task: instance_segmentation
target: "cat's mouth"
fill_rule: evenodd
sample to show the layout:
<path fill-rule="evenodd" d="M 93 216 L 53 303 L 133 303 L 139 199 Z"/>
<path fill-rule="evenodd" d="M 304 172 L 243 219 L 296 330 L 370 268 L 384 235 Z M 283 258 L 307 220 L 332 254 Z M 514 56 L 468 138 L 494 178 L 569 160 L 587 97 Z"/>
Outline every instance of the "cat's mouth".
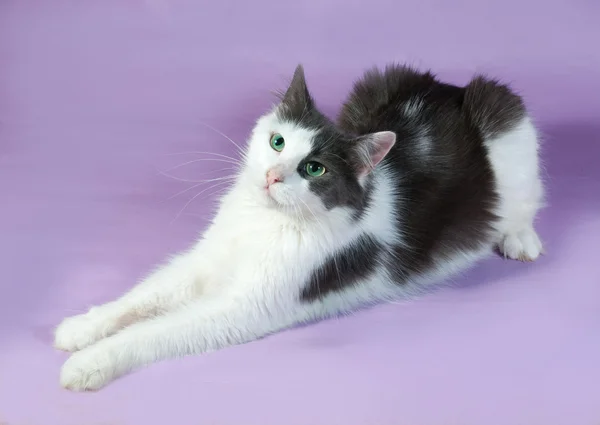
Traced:
<path fill-rule="evenodd" d="M 288 206 L 289 202 L 289 197 L 285 187 L 282 183 L 275 183 L 264 187 L 264 193 L 267 198 L 274 206 L 283 207 Z"/>
<path fill-rule="evenodd" d="M 267 197 L 271 200 L 274 201 L 279 204 L 277 197 L 278 192 L 280 188 L 278 186 L 282 184 L 280 183 L 276 183 L 274 184 L 268 185 L 264 187 L 264 192 Z"/>

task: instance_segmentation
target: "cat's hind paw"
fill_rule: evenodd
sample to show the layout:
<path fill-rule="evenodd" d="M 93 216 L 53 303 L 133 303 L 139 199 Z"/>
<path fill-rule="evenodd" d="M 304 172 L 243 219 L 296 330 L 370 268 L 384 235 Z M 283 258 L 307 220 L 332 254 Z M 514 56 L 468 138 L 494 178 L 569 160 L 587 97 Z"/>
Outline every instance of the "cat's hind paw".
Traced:
<path fill-rule="evenodd" d="M 537 234 L 533 228 L 528 228 L 520 231 L 507 234 L 499 244 L 499 249 L 506 259 L 507 258 L 528 262 L 535 261 L 543 252 L 543 246 Z"/>

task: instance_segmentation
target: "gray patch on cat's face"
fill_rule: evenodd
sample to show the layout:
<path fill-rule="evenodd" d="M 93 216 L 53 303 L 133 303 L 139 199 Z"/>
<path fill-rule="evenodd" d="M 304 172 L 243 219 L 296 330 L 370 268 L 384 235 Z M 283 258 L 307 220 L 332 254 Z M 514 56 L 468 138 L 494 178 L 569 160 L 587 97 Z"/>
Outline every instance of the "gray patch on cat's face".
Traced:
<path fill-rule="evenodd" d="M 315 161 L 324 165 L 327 171 L 324 175 L 316 178 L 308 176 L 302 163 L 299 169 L 300 174 L 309 181 L 309 190 L 319 196 L 326 208 L 330 209 L 340 206 L 350 207 L 359 211 L 363 210 L 368 202 L 371 184 L 367 184 L 363 187 L 359 182 L 357 175 L 356 160 L 354 156 L 354 141 L 330 129 L 325 129 L 316 135 L 312 141 L 312 149 L 305 159 L 304 165 L 307 161 Z"/>
<path fill-rule="evenodd" d="M 310 152 L 298 165 L 297 173 L 309 182 L 309 190 L 320 198 L 326 208 L 330 210 L 337 207 L 348 207 L 355 210 L 354 217 L 359 217 L 368 205 L 370 197 L 371 185 L 368 178 L 364 186 L 359 183 L 357 170 L 358 160 L 356 152 L 357 139 L 342 134 L 329 119 L 318 110 L 307 88 L 302 67 L 298 66 L 288 89 L 282 97 L 282 101 L 277 111 L 279 120 L 292 122 L 301 127 L 313 130 L 317 133 L 311 142 L 312 148 Z M 312 161 L 318 162 L 326 168 L 326 173 L 318 177 L 309 176 L 306 171 L 306 164 Z"/>

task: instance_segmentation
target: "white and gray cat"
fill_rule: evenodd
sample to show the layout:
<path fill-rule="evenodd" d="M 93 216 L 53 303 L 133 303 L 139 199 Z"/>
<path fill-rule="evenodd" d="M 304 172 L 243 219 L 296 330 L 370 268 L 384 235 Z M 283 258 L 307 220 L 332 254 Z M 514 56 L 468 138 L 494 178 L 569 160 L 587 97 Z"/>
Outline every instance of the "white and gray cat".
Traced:
<path fill-rule="evenodd" d="M 438 82 L 431 74 L 396 65 L 370 71 L 356 83 L 335 124 L 319 112 L 307 88 L 303 70 L 299 65 L 280 103 L 259 119 L 251 135 L 237 179 L 224 197 L 211 224 L 191 249 L 176 256 L 118 300 L 91 309 L 88 313 L 65 319 L 55 331 L 55 347 L 75 352 L 62 367 L 60 383 L 71 390 L 97 389 L 139 367 L 165 359 L 201 353 L 252 340 L 293 325 L 350 311 L 364 304 L 391 299 L 414 292 L 430 282 L 452 275 L 497 249 L 508 258 L 530 261 L 540 256 L 542 246 L 532 224 L 544 197 L 538 161 L 538 137 L 520 97 L 500 83 L 477 76 L 464 88 Z"/>

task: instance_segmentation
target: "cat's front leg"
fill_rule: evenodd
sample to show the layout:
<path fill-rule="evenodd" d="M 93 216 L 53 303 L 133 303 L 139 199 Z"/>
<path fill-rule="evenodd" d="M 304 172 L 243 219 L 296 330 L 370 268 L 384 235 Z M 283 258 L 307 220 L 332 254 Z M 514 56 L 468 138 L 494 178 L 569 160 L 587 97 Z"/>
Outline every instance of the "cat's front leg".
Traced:
<path fill-rule="evenodd" d="M 97 307 L 92 307 L 87 313 L 67 318 L 56 328 L 54 344 L 56 348 L 67 351 L 75 351 L 80 350 L 137 322 L 169 311 L 178 306 L 193 299 L 202 292 L 202 284 L 206 276 L 205 261 L 198 248 L 173 258 L 167 265 L 162 267 L 119 299 Z"/>
<path fill-rule="evenodd" d="M 234 297 L 220 296 L 201 298 L 175 311 L 131 326 L 114 335 L 72 355 L 63 366 L 60 379 L 63 387 L 73 390 L 97 390 L 120 376 L 145 365 L 167 359 L 214 350 L 227 346 L 253 340 L 301 320 L 299 311 L 292 307 L 276 308 L 262 300 L 256 300 L 249 296 Z"/>

